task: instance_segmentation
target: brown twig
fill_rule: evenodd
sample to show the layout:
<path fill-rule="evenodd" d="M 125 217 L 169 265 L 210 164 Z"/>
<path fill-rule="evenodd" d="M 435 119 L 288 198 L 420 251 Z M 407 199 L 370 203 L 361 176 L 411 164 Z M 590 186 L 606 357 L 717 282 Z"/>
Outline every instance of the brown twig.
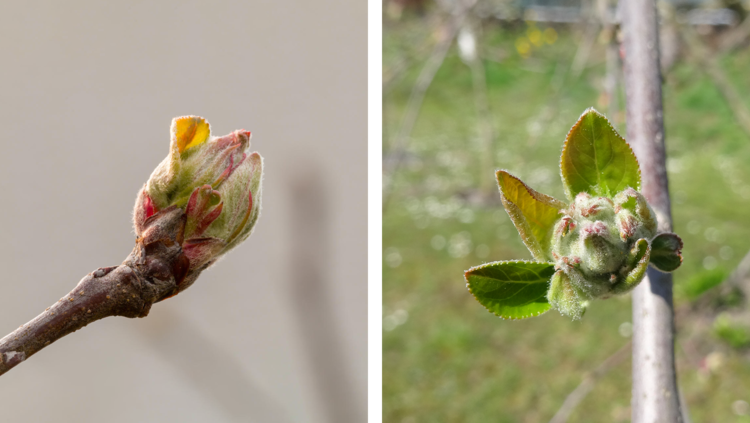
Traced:
<path fill-rule="evenodd" d="M 139 238 L 134 249 L 125 261 L 119 266 L 100 268 L 84 277 L 72 291 L 32 320 L 0 340 L 0 376 L 57 340 L 95 321 L 112 316 L 122 316 L 131 318 L 144 317 L 148 314 L 152 305 L 176 292 L 179 282 L 184 280 L 188 264 L 178 241 L 167 239 L 145 244 Z M 178 208 L 164 210 L 165 226 L 184 227 L 184 212 Z"/>
<path fill-rule="evenodd" d="M 628 357 L 631 346 L 630 341 L 606 359 L 595 369 L 584 376 L 582 381 L 566 398 L 563 404 L 550 421 L 550 423 L 566 423 L 574 410 L 593 388 L 600 379 L 604 376 L 612 369 L 617 366 Z"/>
<path fill-rule="evenodd" d="M 622 26 L 624 38 L 623 46 L 625 51 L 624 66 L 627 118 L 627 136 L 639 161 L 642 172 L 642 192 L 658 216 L 660 232 L 670 232 L 672 227 L 665 154 L 662 97 L 657 15 L 654 0 L 629 0 L 620 2 L 623 19 Z M 674 354 L 674 320 L 672 275 L 649 268 L 646 278 L 633 292 L 633 352 L 632 423 L 659 422 L 678 422 L 682 420 L 677 387 Z"/>

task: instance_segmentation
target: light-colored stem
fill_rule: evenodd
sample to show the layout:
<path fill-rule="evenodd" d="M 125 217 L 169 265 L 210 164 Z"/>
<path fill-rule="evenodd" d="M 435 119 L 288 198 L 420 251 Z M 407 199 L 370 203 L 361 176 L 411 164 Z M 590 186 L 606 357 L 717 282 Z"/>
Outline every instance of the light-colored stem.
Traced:
<path fill-rule="evenodd" d="M 642 192 L 658 215 L 660 231 L 671 231 L 671 213 L 665 157 L 663 116 L 657 16 L 654 0 L 627 0 L 621 2 L 623 20 L 622 24 L 625 55 L 624 64 L 627 116 L 627 137 L 639 160 L 642 173 Z M 677 387 L 674 357 L 674 320 L 671 275 L 649 268 L 646 279 L 633 291 L 633 323 L 634 327 L 633 348 L 632 423 L 669 422 L 678 422 L 682 421 Z"/>

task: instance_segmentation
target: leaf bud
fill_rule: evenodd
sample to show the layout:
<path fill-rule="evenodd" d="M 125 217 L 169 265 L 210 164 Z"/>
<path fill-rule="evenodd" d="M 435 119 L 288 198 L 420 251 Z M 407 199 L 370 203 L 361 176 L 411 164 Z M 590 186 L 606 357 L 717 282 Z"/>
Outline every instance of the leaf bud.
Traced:
<path fill-rule="evenodd" d="M 180 243 L 184 256 L 189 260 L 189 269 L 185 281 L 179 286 L 179 291 L 188 287 L 197 277 L 199 273 L 249 236 L 259 216 L 260 208 L 263 158 L 256 152 L 248 152 L 250 144 L 250 132 L 240 129 L 222 137 L 211 137 L 209 124 L 205 119 L 195 116 L 185 116 L 173 119 L 171 129 L 171 142 L 169 154 L 154 171 L 144 186 L 139 192 L 134 211 L 134 225 L 138 241 L 144 245 L 164 241 Z M 177 209 L 181 214 L 175 220 Z"/>

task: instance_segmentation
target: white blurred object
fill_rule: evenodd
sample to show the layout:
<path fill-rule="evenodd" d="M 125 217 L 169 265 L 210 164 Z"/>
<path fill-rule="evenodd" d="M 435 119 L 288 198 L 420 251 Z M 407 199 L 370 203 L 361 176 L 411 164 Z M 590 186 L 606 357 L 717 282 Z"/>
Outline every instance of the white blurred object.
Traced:
<path fill-rule="evenodd" d="M 462 60 L 466 63 L 471 63 L 477 59 L 477 46 L 476 37 L 470 26 L 464 25 L 460 30 L 458 34 L 457 41 L 459 49 L 459 54 Z"/>

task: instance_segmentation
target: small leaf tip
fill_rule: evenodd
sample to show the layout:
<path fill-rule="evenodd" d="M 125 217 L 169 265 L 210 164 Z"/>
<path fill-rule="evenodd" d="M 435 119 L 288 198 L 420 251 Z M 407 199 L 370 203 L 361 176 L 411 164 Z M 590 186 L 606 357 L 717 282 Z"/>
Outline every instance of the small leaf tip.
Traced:
<path fill-rule="evenodd" d="M 604 117 L 604 115 L 593 107 L 590 107 L 585 110 L 584 111 L 581 116 L 582 117 L 590 113 L 594 113 L 603 117 Z"/>

